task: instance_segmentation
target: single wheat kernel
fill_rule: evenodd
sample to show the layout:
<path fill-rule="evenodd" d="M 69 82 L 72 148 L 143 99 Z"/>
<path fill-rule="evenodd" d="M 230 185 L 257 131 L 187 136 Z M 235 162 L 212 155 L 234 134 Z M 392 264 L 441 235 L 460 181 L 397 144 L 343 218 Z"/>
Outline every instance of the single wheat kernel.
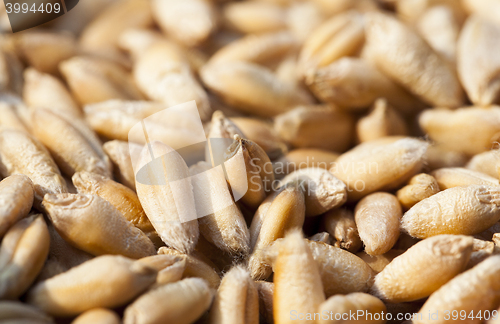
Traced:
<path fill-rule="evenodd" d="M 375 273 L 379 273 L 395 258 L 405 252 L 405 250 L 392 249 L 384 254 L 380 255 L 370 255 L 363 251 L 356 254 L 356 255 L 368 264 L 372 268 Z"/>
<path fill-rule="evenodd" d="M 285 177 L 281 183 L 283 187 L 285 184 L 296 182 L 304 193 L 306 209 L 306 217 L 315 216 L 326 212 L 345 203 L 347 196 L 346 185 L 327 170 L 319 168 L 305 168 L 293 172 Z"/>
<path fill-rule="evenodd" d="M 258 292 L 259 300 L 259 311 L 261 320 L 267 323 L 273 323 L 273 305 L 274 287 L 274 283 L 265 281 L 256 281 L 255 284 L 257 288 Z"/>
<path fill-rule="evenodd" d="M 354 215 L 360 238 L 363 243 L 365 248 L 365 252 L 371 255 L 380 255 L 389 251 L 395 244 L 399 237 L 399 231 L 400 220 L 402 216 L 402 208 L 397 198 L 393 195 L 388 193 L 378 192 L 369 195 L 360 200 L 356 206 Z"/>
<path fill-rule="evenodd" d="M 301 50 L 300 57 L 300 72 L 306 77 L 314 73 L 315 69 L 326 66 L 344 56 L 350 56 L 356 52 L 364 43 L 364 16 L 357 11 L 353 10 L 332 17 L 315 29 L 305 42 Z"/>
<path fill-rule="evenodd" d="M 156 141 L 148 144 L 148 150 L 143 150 L 136 170 L 141 170 L 142 178 L 136 178 L 136 190 L 143 209 L 163 242 L 168 245 L 184 253 L 192 252 L 200 235 L 196 215 L 194 196 L 189 178 L 189 170 L 185 162 L 179 154 L 163 143 Z M 183 194 L 182 199 L 174 200 L 174 194 L 171 187 L 168 183 L 157 182 L 161 174 L 161 179 L 186 179 L 186 181 L 176 184 L 178 190 L 182 190 Z M 151 162 L 151 155 L 158 157 Z M 179 211 L 177 205 L 181 208 Z"/>
<path fill-rule="evenodd" d="M 62 172 L 69 176 L 79 171 L 87 171 L 100 174 L 107 177 L 111 177 L 111 164 L 107 156 L 102 149 L 102 145 L 97 137 L 92 131 L 84 122 L 69 115 L 65 115 L 61 112 L 57 113 L 41 108 L 33 111 L 31 124 L 33 133 L 47 148 L 51 153 Z"/>
<path fill-rule="evenodd" d="M 7 177 L 0 182 L 0 202 L 2 202 L 0 209 L 0 240 L 8 230 L 8 229 L 21 219 L 27 216 L 33 204 L 34 198 L 33 182 L 26 176 L 21 174 L 14 174 L 14 175 Z"/>
<path fill-rule="evenodd" d="M 495 178 L 478 171 L 471 170 L 463 168 L 442 168 L 440 169 L 434 170 L 431 174 L 436 180 L 439 185 L 440 190 L 443 190 L 455 187 L 462 186 L 478 185 L 493 186 L 499 186 L 499 180 Z"/>
<path fill-rule="evenodd" d="M 325 228 L 330 235 L 336 240 L 333 245 L 341 248 L 353 253 L 357 252 L 362 247 L 362 243 L 356 225 L 353 212 L 344 208 L 337 208 L 329 211 L 323 216 L 323 220 Z"/>
<path fill-rule="evenodd" d="M 325 294 L 328 297 L 337 294 L 346 294 L 354 292 L 366 292 L 372 283 L 373 278 L 375 273 L 362 259 L 351 253 L 336 247 L 323 243 L 306 240 L 316 264 L 318 265 L 322 281 Z"/>
<path fill-rule="evenodd" d="M 81 118 L 82 112 L 75 100 L 62 81 L 51 75 L 42 73 L 33 68 L 27 68 L 24 72 L 24 77 L 23 100 L 26 104 L 28 106 L 35 109 L 40 107 L 57 111 L 63 111 Z"/>
<path fill-rule="evenodd" d="M 411 138 L 396 139 L 386 138 L 375 141 L 366 142 L 357 146 L 349 151 L 343 154 L 336 160 L 334 165 L 330 168 L 330 172 L 345 183 L 348 189 L 348 201 L 356 201 L 373 192 L 380 190 L 388 190 L 397 187 L 409 179 L 421 169 L 424 163 L 423 158 L 428 146 L 427 142 Z"/>
<path fill-rule="evenodd" d="M 186 261 L 186 268 L 183 274 L 183 278 L 190 277 L 198 277 L 204 279 L 212 289 L 217 289 L 219 285 L 221 280 L 215 269 L 202 260 L 197 256 L 193 255 L 187 255 L 173 249 L 165 247 L 161 247 L 158 251 L 158 254 L 162 254 L 180 256 L 185 257 Z"/>
<path fill-rule="evenodd" d="M 273 162 L 273 167 L 276 179 L 279 179 L 297 170 L 305 168 L 322 168 L 328 170 L 338 157 L 339 154 L 329 151 L 318 149 L 301 148 L 303 149 L 296 149 L 292 150 L 283 156 Z"/>
<path fill-rule="evenodd" d="M 54 226 L 62 237 L 76 247 L 93 255 L 114 254 L 120 254 L 132 258 L 139 258 L 154 254 L 155 248 L 151 240 L 139 229 L 133 225 L 110 203 L 96 195 L 78 194 L 49 194 L 44 197 L 43 205 L 47 211 Z"/>
<path fill-rule="evenodd" d="M 401 223 L 402 228 L 410 235 L 417 238 L 425 238 L 440 234 L 455 234 L 472 235 L 480 233 L 492 226 L 500 220 L 500 204 L 498 187 L 472 185 L 465 187 L 456 187 L 442 191 L 430 197 L 423 200 L 415 205 L 403 215 Z"/>
<path fill-rule="evenodd" d="M 229 119 L 244 133 L 243 139 L 244 137 L 256 143 L 264 150 L 271 160 L 274 160 L 280 157 L 288 151 L 287 145 L 279 136 L 274 129 L 272 124 L 261 119 L 245 117 L 233 117 Z"/>
<path fill-rule="evenodd" d="M 431 48 L 419 35 L 410 28 L 390 15 L 374 12 L 367 15 L 367 42 L 369 57 L 383 73 L 400 83 L 424 101 L 434 106 L 457 107 L 463 105 L 464 95 L 459 80 L 452 68 L 437 54 Z"/>
<path fill-rule="evenodd" d="M 31 179 L 34 185 L 35 195 L 35 207 L 39 208 L 45 194 L 50 193 L 63 193 L 68 191 L 64 180 L 60 173 L 58 168 L 47 150 L 42 144 L 32 137 L 24 132 L 13 130 L 2 130 L 0 133 L 0 153 L 1 159 L 0 172 L 4 177 L 17 173 L 26 175 Z"/>
<path fill-rule="evenodd" d="M 415 301 L 430 295 L 458 274 L 464 270 L 472 252 L 473 240 L 470 236 L 441 235 L 426 239 L 418 243 L 396 258 L 383 269 L 380 273 L 376 275 L 373 286 L 371 288 L 371 293 L 383 300 L 393 303 Z"/>
<path fill-rule="evenodd" d="M 110 203 L 130 222 L 146 234 L 153 240 L 157 236 L 152 225 L 147 217 L 135 192 L 127 187 L 101 175 L 84 171 L 75 173 L 72 178 L 72 181 L 79 193 L 93 195 L 97 195 Z"/>
<path fill-rule="evenodd" d="M 498 149 L 494 149 L 489 151 L 488 151 L 474 155 L 469 161 L 465 167 L 466 168 L 475 171 L 481 172 L 495 178 L 499 179 L 499 172 L 498 172 L 500 165 L 500 153 Z"/>
<path fill-rule="evenodd" d="M 2 300 L 0 303 L 0 321 L 6 323 L 12 322 L 10 323 L 31 323 L 50 324 L 54 323 L 53 319 L 41 311 L 29 305 L 22 303 L 18 301 L 10 301 Z"/>
<path fill-rule="evenodd" d="M 434 177 L 425 173 L 421 173 L 416 175 L 412 177 L 406 186 L 397 191 L 397 197 L 399 201 L 403 208 L 409 209 L 417 203 L 439 192 L 440 186 Z"/>
<path fill-rule="evenodd" d="M 255 324 L 259 323 L 259 298 L 257 288 L 248 271 L 241 266 L 235 266 L 229 271 L 223 277 L 210 310 L 210 316 L 209 323 L 214 324 L 231 324 L 235 323 L 248 324 Z"/>
<path fill-rule="evenodd" d="M 319 324 L 336 323 L 334 324 L 347 323 L 380 324 L 385 323 L 382 314 L 387 312 L 387 308 L 381 300 L 365 293 L 353 293 L 346 295 L 340 295 L 332 296 L 320 305 L 319 312 L 322 316 L 318 322 Z M 351 313 L 361 314 L 365 314 L 356 320 L 339 320 L 334 316 L 337 314 L 353 314 Z M 325 318 L 325 314 L 329 314 L 328 318 Z"/>
<path fill-rule="evenodd" d="M 209 120 L 212 112 L 206 91 L 199 83 L 195 77 L 185 56 L 181 50 L 176 46 L 172 46 L 171 43 L 160 41 L 152 45 L 143 52 L 135 64 L 133 73 L 135 81 L 140 89 L 152 100 L 162 102 L 168 107 L 194 100 L 196 102 L 200 117 L 204 121 Z M 171 2 L 171 0 L 166 0 L 165 2 Z M 193 0 L 196 1 L 205 1 L 203 0 Z"/>
<path fill-rule="evenodd" d="M 48 254 L 49 250 L 50 239 L 46 224 L 41 214 L 37 214 L 21 220 L 11 227 L 4 237 L 0 247 L 0 299 L 15 299 L 20 297 L 32 284 L 42 268 Z"/>
<path fill-rule="evenodd" d="M 59 63 L 70 58 L 78 53 L 78 46 L 77 41 L 74 36 L 69 33 L 53 32 L 35 32 L 33 33 L 28 33 L 16 34 L 14 41 L 18 55 L 33 68 L 43 73 L 48 73 L 58 75 L 59 73 L 58 69 Z"/>
<path fill-rule="evenodd" d="M 60 69 L 67 82 L 72 93 L 76 100 L 82 105 L 94 103 L 112 99 L 134 100 L 138 100 L 142 98 L 141 94 L 128 71 L 118 64 L 107 60 L 80 56 L 77 56 L 65 61 L 60 64 Z"/>
<path fill-rule="evenodd" d="M 306 83 L 314 94 L 323 101 L 336 104 L 348 111 L 354 111 L 365 110 L 367 106 L 372 105 L 376 99 L 383 97 L 387 99 L 389 103 L 403 113 L 412 113 L 419 110 L 422 105 L 419 101 L 379 71 L 367 61 L 365 59 L 352 57 L 344 57 L 324 67 L 316 70 L 313 74 L 305 80 Z"/>
<path fill-rule="evenodd" d="M 114 311 L 104 308 L 94 308 L 83 313 L 73 320 L 70 324 L 121 324 L 120 318 Z"/>
<path fill-rule="evenodd" d="M 250 251 L 250 235 L 243 215 L 238 207 L 233 200 L 222 170 L 216 174 L 212 168 L 211 164 L 207 162 L 202 161 L 190 167 L 190 175 L 193 177 L 197 176 L 199 181 L 193 183 L 194 196 L 197 206 L 198 211 L 206 208 L 213 213 L 202 217 L 198 220 L 200 232 L 205 238 L 209 242 L 213 244 L 221 250 L 236 256 L 245 257 Z M 232 203 L 226 206 L 228 202 Z M 210 186 L 209 190 L 206 189 Z"/>
<path fill-rule="evenodd" d="M 259 35 L 248 35 L 225 46 L 211 56 L 211 57 L 207 64 L 211 64 L 222 63 L 232 61 L 245 61 L 260 64 L 272 63 L 278 61 L 284 57 L 297 46 L 297 42 L 291 33 L 283 31 L 284 32 L 271 33 Z"/>
<path fill-rule="evenodd" d="M 383 99 L 377 99 L 374 104 L 372 111 L 367 115 L 359 119 L 356 125 L 356 131 L 357 139 L 361 142 L 365 142 L 389 136 L 399 135 L 404 136 L 408 135 L 408 131 L 405 120 L 400 116 L 398 112 L 391 107 L 385 98 Z"/>
<path fill-rule="evenodd" d="M 113 164 L 113 168 L 115 177 L 119 182 L 125 185 L 131 189 L 135 191 L 135 175 L 130 155 L 130 151 L 135 151 L 138 157 L 144 146 L 138 144 L 121 141 L 117 140 L 112 140 L 114 141 L 109 141 L 103 144 L 103 148 L 104 152 L 108 155 Z"/>
<path fill-rule="evenodd" d="M 267 1 L 247 1 L 243 2 L 228 2 L 222 9 L 222 16 L 225 22 L 230 28 L 243 33 L 253 34 L 258 33 L 272 32 L 286 29 L 286 10 L 280 5 Z"/>
<path fill-rule="evenodd" d="M 500 274 L 500 256 L 492 256 L 471 269 L 455 277 L 430 296 L 420 310 L 421 314 L 437 313 L 437 319 L 432 320 L 433 323 L 439 324 L 449 322 L 444 318 L 448 310 L 450 313 L 464 311 L 468 314 L 472 312 L 476 315 L 480 310 L 482 315 L 486 310 L 493 311 L 497 306 L 498 298 L 500 298 L 498 283 L 498 277 Z M 412 323 L 419 324 L 430 322 L 416 318 Z M 480 323 L 481 319 L 475 318 L 472 320 L 463 321 L 469 323 Z"/>
<path fill-rule="evenodd" d="M 354 121 L 352 117 L 334 105 L 317 105 L 313 106 L 300 106 L 280 115 L 276 116 L 274 126 L 280 137 L 286 142 L 297 148 L 316 148 L 341 152 L 347 150 L 352 141 L 354 130 Z"/>
<path fill-rule="evenodd" d="M 499 139 L 500 125 L 500 107 L 496 106 L 492 106 L 487 108 L 477 107 L 470 107 L 458 109 L 453 111 L 444 109 L 437 109 L 427 110 L 422 113 L 419 118 L 419 124 L 423 131 L 435 142 L 443 146 L 443 148 L 470 155 L 478 154 L 491 149 L 493 143 Z"/>
<path fill-rule="evenodd" d="M 225 167 L 229 180 L 229 184 L 234 191 L 239 185 L 238 181 L 245 181 L 241 179 L 241 161 L 243 160 L 245 164 L 245 170 L 247 174 L 246 180 L 248 189 L 244 192 L 241 201 L 250 208 L 255 210 L 265 198 L 267 193 L 273 189 L 274 175 L 271 162 L 264 150 L 257 144 L 249 140 L 240 138 L 237 134 L 233 143 L 226 149 L 225 156 Z"/>
<path fill-rule="evenodd" d="M 452 64 L 456 63 L 457 42 L 461 28 L 460 23 L 456 18 L 453 11 L 452 6 L 438 5 L 426 10 L 418 19 L 416 23 L 416 27 L 419 33 L 428 44 L 432 47 L 435 52 Z"/>
<path fill-rule="evenodd" d="M 177 282 L 159 286 L 150 290 L 138 298 L 126 308 L 124 316 L 124 324 L 156 324 L 167 323 L 186 324 L 193 323 L 209 308 L 213 298 L 213 292 L 205 280 L 198 278 L 188 278 Z"/>
<path fill-rule="evenodd" d="M 499 42 L 500 40 L 500 27 L 495 24 L 474 15 L 470 15 L 466 22 L 460 34 L 460 38 L 458 42 L 458 60 L 457 69 L 462 83 L 467 92 L 468 96 L 473 103 L 479 106 L 486 106 L 500 102 L 500 74 L 498 71 L 500 68 L 500 59 L 494 54 L 500 50 Z"/>
<path fill-rule="evenodd" d="M 274 322 L 277 324 L 290 323 L 294 323 L 290 314 L 290 310 L 295 310 L 299 313 L 314 313 L 325 299 L 320 273 L 319 269 L 314 260 L 310 249 L 299 231 L 294 231 L 287 235 L 277 249 L 277 254 L 273 262 L 275 291 L 273 299 L 274 311 Z"/>
<path fill-rule="evenodd" d="M 151 2 L 153 14 L 156 22 L 166 35 L 168 35 L 175 39 L 180 43 L 189 46 L 194 46 L 198 45 L 210 36 L 217 26 L 217 21 L 214 4 L 210 1 L 198 0 L 187 0 L 180 2 L 173 0 L 155 0 Z M 190 17 L 186 20 L 184 17 Z"/>
<path fill-rule="evenodd" d="M 309 104 L 313 101 L 309 94 L 300 89 L 280 80 L 268 69 L 253 63 L 237 61 L 206 65 L 200 70 L 201 77 L 206 87 L 215 93 L 226 103 L 232 106 L 243 113 L 249 113 L 261 117 L 272 117 L 289 110 L 294 106 L 304 104 Z M 266 97 L 266 100 L 259 100 Z"/>
<path fill-rule="evenodd" d="M 271 274 L 271 267 L 264 262 L 263 259 L 265 252 L 264 250 L 276 240 L 285 236 L 286 232 L 295 229 L 300 229 L 304 222 L 306 205 L 305 205 L 304 194 L 296 183 L 291 183 L 278 191 L 269 196 L 261 205 L 255 214 L 250 227 L 250 231 L 252 254 L 249 259 L 248 264 L 252 278 L 257 279 L 267 279 Z"/>
<path fill-rule="evenodd" d="M 63 273 L 34 285 L 28 293 L 28 303 L 33 305 L 49 314 L 60 317 L 72 316 L 99 307 L 113 308 L 125 304 L 148 288 L 156 279 L 157 271 L 137 261 L 121 256 L 114 256 L 107 255 L 97 257 Z"/>

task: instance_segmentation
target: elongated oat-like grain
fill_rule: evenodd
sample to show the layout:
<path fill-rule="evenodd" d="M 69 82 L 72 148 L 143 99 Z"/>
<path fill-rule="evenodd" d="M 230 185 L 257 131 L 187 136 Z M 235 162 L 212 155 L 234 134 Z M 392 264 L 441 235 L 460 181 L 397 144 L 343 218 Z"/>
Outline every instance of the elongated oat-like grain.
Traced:
<path fill-rule="evenodd" d="M 315 29 L 305 42 L 301 50 L 300 57 L 301 73 L 308 78 L 315 69 L 326 66 L 344 56 L 349 56 L 355 53 L 361 47 L 364 42 L 364 18 L 362 14 L 353 10 L 334 16 Z"/>
<path fill-rule="evenodd" d="M 369 195 L 360 200 L 356 206 L 354 218 L 358 229 L 359 235 L 364 244 L 365 252 L 371 255 L 379 255 L 388 252 L 395 244 L 399 237 L 399 227 L 402 214 L 402 209 L 397 198 L 393 195 L 388 193 L 378 192 Z"/>
<path fill-rule="evenodd" d="M 219 285 L 221 280 L 214 268 L 209 265 L 198 257 L 194 255 L 187 255 L 180 252 L 174 249 L 169 248 L 165 247 L 161 247 L 158 251 L 158 254 L 162 254 L 186 257 L 186 268 L 183 275 L 184 278 L 195 277 L 201 278 L 205 280 L 212 289 L 217 289 Z"/>
<path fill-rule="evenodd" d="M 417 203 L 439 192 L 440 188 L 438 182 L 434 177 L 428 174 L 422 173 L 414 176 L 410 180 L 406 186 L 397 191 L 397 197 L 402 206 L 406 209 L 410 208 Z"/>
<path fill-rule="evenodd" d="M 282 31 L 284 32 L 270 33 L 259 35 L 249 35 L 227 45 L 212 55 L 207 64 L 211 64 L 222 63 L 232 61 L 245 61 L 260 64 L 272 63 L 281 59 L 290 52 L 297 46 L 297 41 L 290 32 Z"/>
<path fill-rule="evenodd" d="M 346 150 L 350 145 L 353 137 L 354 129 L 354 121 L 352 117 L 334 105 L 313 105 L 309 106 L 300 106 L 280 115 L 276 116 L 274 124 L 275 129 L 281 138 L 295 147 L 300 148 L 316 148 L 341 152 Z"/>
<path fill-rule="evenodd" d="M 365 293 L 352 293 L 347 295 L 337 295 L 331 297 L 321 304 L 318 311 L 322 316 L 318 322 L 319 324 L 338 323 L 352 323 L 375 324 L 382 324 L 386 322 L 383 318 L 383 314 L 387 312 L 387 308 L 381 300 Z M 342 317 L 346 318 L 344 314 L 362 314 L 360 317 L 356 316 L 357 320 L 342 320 Z M 341 319 L 339 320 L 337 314 L 341 314 Z M 327 313 L 328 317 L 325 316 Z"/>
<path fill-rule="evenodd" d="M 46 109 L 37 109 L 33 111 L 31 123 L 33 134 L 44 144 L 51 153 L 54 159 L 64 173 L 70 176 L 79 171 L 86 171 L 100 174 L 107 177 L 111 177 L 111 164 L 107 156 L 102 149 L 101 143 L 97 137 L 87 125 L 81 121 L 69 115 L 64 115 L 61 113 L 56 113 Z"/>
<path fill-rule="evenodd" d="M 490 176 L 478 171 L 475 171 L 463 168 L 442 168 L 440 169 L 434 170 L 431 174 L 436 180 L 439 185 L 439 188 L 442 190 L 448 189 L 453 187 L 475 185 L 495 186 L 499 186 L 498 179 Z"/>
<path fill-rule="evenodd" d="M 305 81 L 309 88 L 320 100 L 338 105 L 349 111 L 355 111 L 362 110 L 374 103 L 377 98 L 384 97 L 391 104 L 400 111 L 406 113 L 411 113 L 419 110 L 422 105 L 419 101 L 369 63 L 365 59 L 352 57 L 344 57 L 326 66 L 316 70 Z"/>
<path fill-rule="evenodd" d="M 38 283 L 28 292 L 28 303 L 33 305 L 47 313 L 56 316 L 72 316 L 97 307 L 105 307 L 112 308 L 123 305 L 141 293 L 155 282 L 157 271 L 137 261 L 121 256 L 112 256 L 106 255 L 97 257 L 55 277 Z"/>
<path fill-rule="evenodd" d="M 334 176 L 327 170 L 319 168 L 305 168 L 293 172 L 285 177 L 280 184 L 285 185 L 294 182 L 298 183 L 299 187 L 303 190 L 304 194 L 306 209 L 306 216 L 316 216 L 341 205 L 344 204 L 347 198 L 347 193 L 345 184 L 340 180 Z"/>
<path fill-rule="evenodd" d="M 319 270 L 314 260 L 310 249 L 299 231 L 295 231 L 286 236 L 284 240 L 279 244 L 277 255 L 273 263 L 275 291 L 273 299 L 274 309 L 274 320 L 276 324 L 290 323 L 294 323 L 290 314 L 290 310 L 295 310 L 299 313 L 314 313 L 325 299 Z"/>
<path fill-rule="evenodd" d="M 483 315 L 486 310 L 493 311 L 497 306 L 500 288 L 498 278 L 500 274 L 500 256 L 492 256 L 479 264 L 475 267 L 457 276 L 443 286 L 429 297 L 419 312 L 423 314 L 433 313 L 437 312 L 437 319 L 432 320 L 433 323 L 439 324 L 448 322 L 445 318 L 446 311 L 453 312 L 453 311 L 477 314 L 480 310 Z M 472 319 L 468 318 L 459 322 L 469 324 L 476 323 L 480 323 L 482 320 L 476 317 Z M 430 323 L 427 321 L 418 319 L 414 319 L 413 323 L 417 324 Z"/>
<path fill-rule="evenodd" d="M 0 133 L 0 148 L 1 164 L 0 171 L 3 177 L 17 173 L 23 174 L 29 177 L 32 181 L 34 185 L 35 195 L 35 205 L 38 209 L 45 194 L 50 193 L 56 194 L 67 192 L 67 188 L 64 180 L 60 174 L 58 167 L 52 159 L 49 153 L 43 145 L 25 132 L 13 130 L 2 130 Z"/>
<path fill-rule="evenodd" d="M 476 171 L 481 172 L 495 178 L 499 179 L 499 172 L 498 172 L 500 164 L 500 153 L 497 148 L 492 150 L 477 154 L 470 159 L 465 168 Z"/>
<path fill-rule="evenodd" d="M 214 324 L 231 324 L 235 323 L 248 324 L 259 324 L 259 298 L 257 288 L 248 271 L 241 266 L 235 266 L 223 277 L 210 310 L 210 318 L 209 323 Z"/>
<path fill-rule="evenodd" d="M 139 258 L 154 254 L 155 250 L 153 243 L 142 231 L 133 225 L 110 203 L 96 195 L 78 194 L 61 194 L 55 195 L 49 194 L 44 197 L 43 205 L 47 211 L 52 222 L 60 235 L 66 240 L 78 248 L 94 255 L 113 254 L 120 254 L 132 258 Z"/>
<path fill-rule="evenodd" d="M 192 252 L 197 242 L 199 234 L 198 222 L 196 218 L 196 214 L 193 190 L 189 178 L 189 170 L 181 156 L 163 143 L 155 141 L 148 145 L 150 152 L 143 150 L 136 170 L 142 170 L 142 177 L 136 180 L 136 190 L 142 206 L 151 223 L 162 240 L 166 244 L 184 253 Z M 173 189 L 178 191 L 182 190 L 182 201 L 175 201 Z M 184 179 L 183 183 L 176 183 L 176 187 L 172 189 L 169 179 L 176 180 Z M 151 160 L 150 153 L 156 157 L 153 163 Z M 177 203 L 183 209 L 177 210 Z"/>
<path fill-rule="evenodd" d="M 473 240 L 471 237 L 454 235 L 440 235 L 423 240 L 416 244 L 396 258 L 383 269 L 375 278 L 374 284 L 371 288 L 371 293 L 385 301 L 393 303 L 406 302 L 418 300 L 426 297 L 430 295 L 439 288 L 464 270 L 472 252 Z"/>
<path fill-rule="evenodd" d="M 441 234 L 455 234 L 472 235 L 477 234 L 487 229 L 500 220 L 500 193 L 498 187 L 473 185 L 465 187 L 456 187 L 442 191 L 430 197 L 423 200 L 415 205 L 403 215 L 401 223 L 402 228 L 410 235 L 417 238 L 425 238 Z"/>
<path fill-rule="evenodd" d="M 204 280 L 199 278 L 188 278 L 177 282 L 159 286 L 142 295 L 126 308 L 124 316 L 124 324 L 159 324 L 166 323 L 187 324 L 195 322 L 209 307 L 213 298 L 213 292 Z"/>
<path fill-rule="evenodd" d="M 198 221 L 200 228 L 200 233 L 204 236 L 206 240 L 213 244 L 223 251 L 236 256 L 246 256 L 250 251 L 250 235 L 243 215 L 231 196 L 226 180 L 223 175 L 222 170 L 218 173 L 213 172 L 211 164 L 203 161 L 202 161 L 190 167 L 190 172 L 191 176 L 199 177 L 197 182 L 193 184 L 194 195 L 198 210 L 206 208 L 214 211 L 211 214 L 201 217 Z M 228 206 L 224 206 L 228 201 L 232 202 Z M 207 190 L 209 184 L 211 188 Z"/>
<path fill-rule="evenodd" d="M 96 308 L 87 311 L 82 314 L 73 320 L 70 324 L 121 324 L 120 318 L 114 311 L 104 308 Z"/>
<path fill-rule="evenodd" d="M 448 149 L 469 155 L 477 154 L 491 149 L 494 142 L 498 141 L 500 129 L 500 106 L 492 106 L 485 108 L 473 106 L 452 111 L 443 109 L 437 109 L 427 110 L 422 113 L 419 118 L 419 124 L 422 129 L 432 140 Z"/>
<path fill-rule="evenodd" d="M 345 294 L 355 292 L 366 292 L 371 285 L 375 273 L 362 259 L 351 253 L 325 243 L 306 240 L 315 262 L 318 266 L 325 294 L 328 297 L 337 294 Z"/>
<path fill-rule="evenodd" d="M 244 2 L 228 2 L 222 9 L 222 16 L 226 24 L 231 28 L 243 33 L 250 34 L 270 32 L 286 29 L 286 9 L 275 3 L 268 1 L 246 1 Z"/>
<path fill-rule="evenodd" d="M 252 221 L 250 228 L 252 254 L 249 259 L 248 264 L 252 278 L 257 279 L 265 279 L 271 275 L 271 268 L 263 260 L 266 248 L 276 240 L 285 236 L 286 232 L 295 229 L 300 229 L 304 222 L 306 206 L 303 192 L 297 184 L 289 184 L 278 192 L 271 194 L 262 204 L 257 211 Z"/>
<path fill-rule="evenodd" d="M 50 239 L 46 224 L 41 214 L 37 214 L 21 220 L 11 227 L 4 237 L 0 249 L 0 298 L 5 299 L 15 299 L 20 297 L 31 285 L 42 268 L 48 254 L 49 250 Z"/>
<path fill-rule="evenodd" d="M 34 194 L 33 183 L 27 176 L 20 174 L 14 174 L 14 175 L 7 177 L 0 182 L 0 240 L 11 226 L 21 219 L 27 216 L 33 204 Z"/>
<path fill-rule="evenodd" d="M 72 181 L 79 193 L 93 195 L 97 195 L 112 204 L 128 221 L 152 238 L 157 235 L 154 233 L 154 228 L 147 217 L 135 192 L 128 188 L 110 179 L 94 173 L 86 172 L 77 172 L 72 176 Z"/>
<path fill-rule="evenodd" d="M 310 104 L 312 100 L 309 95 L 302 90 L 280 80 L 269 70 L 265 68 L 255 64 L 247 62 L 237 61 L 206 65 L 200 71 L 202 79 L 206 87 L 215 93 L 226 103 L 244 113 L 250 113 L 262 117 L 272 117 L 289 110 L 295 105 Z M 260 98 L 267 98 L 264 101 Z"/>
<path fill-rule="evenodd" d="M 417 139 L 409 138 L 391 140 L 388 142 L 366 142 L 341 155 L 330 169 L 330 172 L 339 179 L 346 183 L 348 192 L 348 201 L 356 201 L 369 194 L 378 190 L 386 190 L 394 188 L 405 182 L 421 169 L 424 163 L 423 158 L 428 146 L 426 142 Z"/>
<path fill-rule="evenodd" d="M 328 211 L 324 216 L 324 225 L 327 231 L 336 241 L 333 245 L 344 249 L 350 252 L 354 253 L 358 251 L 362 245 L 352 211 L 342 208 L 338 208 Z"/>
<path fill-rule="evenodd" d="M 102 59 L 78 56 L 65 61 L 60 64 L 60 69 L 68 84 L 71 91 L 78 102 L 83 105 L 99 102 L 112 99 L 135 100 L 139 100 L 143 97 L 134 83 L 131 75 L 123 67 L 116 63 Z"/>
<path fill-rule="evenodd" d="M 24 72 L 24 77 L 23 100 L 29 107 L 34 108 L 42 107 L 43 108 L 59 111 L 63 111 L 76 116 L 80 117 L 82 113 L 78 105 L 71 95 L 69 91 L 61 81 L 55 77 L 48 74 L 42 73 L 33 68 L 27 68 Z"/>
<path fill-rule="evenodd" d="M 467 20 L 461 32 L 458 44 L 458 70 L 461 81 L 471 101 L 478 106 L 486 106 L 500 102 L 500 58 L 494 54 L 500 51 L 500 27 L 479 17 L 472 15 Z"/>
<path fill-rule="evenodd" d="M 464 103 L 464 94 L 458 79 L 455 73 L 438 54 L 436 54 L 424 40 L 407 26 L 393 17 L 380 13 L 369 13 L 366 31 L 369 55 L 379 69 L 384 73 L 401 84 L 424 101 L 434 106 L 440 106 L 457 108 Z"/>

